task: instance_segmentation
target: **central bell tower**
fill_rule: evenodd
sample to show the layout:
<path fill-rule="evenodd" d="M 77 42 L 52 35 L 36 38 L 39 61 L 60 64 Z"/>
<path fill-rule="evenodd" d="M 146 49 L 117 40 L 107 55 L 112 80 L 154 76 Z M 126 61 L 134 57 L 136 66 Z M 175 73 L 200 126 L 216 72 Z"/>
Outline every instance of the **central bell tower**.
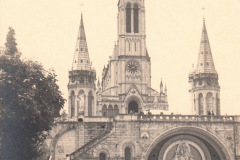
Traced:
<path fill-rule="evenodd" d="M 167 110 L 168 106 L 166 98 L 166 95 L 160 94 L 155 90 L 151 88 L 151 62 L 146 46 L 146 40 L 145 11 L 145 7 L 144 0 L 118 0 L 118 15 L 117 19 L 118 23 L 118 39 L 115 44 L 113 53 L 106 67 L 104 67 L 102 74 L 102 84 L 101 91 L 99 91 L 99 97 L 101 97 L 98 101 L 99 108 L 98 113 L 104 115 L 112 115 L 113 106 L 119 106 L 119 114 L 138 113 L 144 111 L 148 109 L 154 109 Z"/>
<path fill-rule="evenodd" d="M 148 94 L 148 90 L 151 86 L 151 65 L 150 58 L 147 51 L 146 47 L 145 20 L 145 7 L 144 0 L 119 0 L 118 7 L 118 40 L 117 51 L 114 56 L 118 59 L 118 64 L 119 69 L 124 74 L 119 74 L 117 78 L 119 82 L 119 92 L 123 95 L 129 94 L 128 93 L 133 84 L 139 92 L 142 98 Z"/>
<path fill-rule="evenodd" d="M 118 27 L 119 43 L 119 47 L 122 48 L 120 53 L 118 54 L 121 55 L 131 55 L 146 56 L 146 44 L 145 39 L 146 41 L 145 28 L 145 11 L 144 0 L 119 0 L 118 7 Z"/>

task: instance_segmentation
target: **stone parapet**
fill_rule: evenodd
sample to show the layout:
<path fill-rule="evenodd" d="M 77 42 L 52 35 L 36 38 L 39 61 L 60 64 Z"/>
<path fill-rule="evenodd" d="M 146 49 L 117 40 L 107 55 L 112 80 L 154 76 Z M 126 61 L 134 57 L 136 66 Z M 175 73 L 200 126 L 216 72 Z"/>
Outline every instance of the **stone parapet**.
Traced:
<path fill-rule="evenodd" d="M 133 115 L 117 115 L 115 118 L 116 121 L 160 121 L 164 122 L 173 121 L 194 122 L 240 122 L 240 116 L 221 116 L 195 115 L 137 115 L 131 114 Z"/>
<path fill-rule="evenodd" d="M 113 117 L 106 117 L 98 116 L 88 117 L 84 117 L 83 122 L 105 122 L 124 121 L 159 121 L 166 122 L 170 121 L 195 122 L 240 122 L 240 116 L 222 116 L 202 115 L 148 115 L 130 114 L 123 114 Z M 55 123 L 58 122 L 76 122 L 78 121 L 77 117 L 71 118 L 66 117 L 68 118 L 64 119 L 60 118 L 55 119 Z"/>

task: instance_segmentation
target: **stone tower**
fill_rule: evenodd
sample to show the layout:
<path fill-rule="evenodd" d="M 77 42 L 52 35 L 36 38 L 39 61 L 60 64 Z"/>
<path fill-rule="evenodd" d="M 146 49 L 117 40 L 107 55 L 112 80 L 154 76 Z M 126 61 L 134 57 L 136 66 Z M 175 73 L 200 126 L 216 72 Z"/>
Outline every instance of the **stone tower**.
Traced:
<path fill-rule="evenodd" d="M 138 56 L 145 56 L 147 55 L 146 48 L 146 44 L 145 23 L 145 9 L 144 0 L 119 0 L 118 6 L 119 10 L 118 15 L 118 34 L 120 51 L 119 55 Z"/>
<path fill-rule="evenodd" d="M 218 81 L 218 74 L 215 68 L 211 50 L 205 23 L 205 19 L 203 19 L 203 23 L 202 36 L 200 44 L 200 48 L 198 56 L 198 61 L 197 66 L 195 70 L 189 74 L 189 83 L 191 84 L 191 88 L 189 91 L 191 95 L 192 103 L 192 114 L 202 115 L 206 115 L 210 112 L 215 114 L 216 115 L 220 115 L 220 87 Z"/>
<path fill-rule="evenodd" d="M 99 93 L 100 97 L 97 102 L 98 103 L 97 112 L 99 115 L 108 116 L 112 116 L 116 113 L 119 114 L 140 113 L 151 109 L 151 111 L 156 110 L 159 114 L 160 110 L 168 110 L 167 96 L 162 96 L 155 90 L 151 88 L 151 62 L 150 57 L 147 51 L 146 43 L 145 22 L 145 7 L 144 0 L 118 0 L 118 39 L 115 44 L 113 53 L 106 67 L 104 67 L 102 74 L 102 85 L 101 90 Z M 115 107 L 117 111 L 112 113 Z"/>
<path fill-rule="evenodd" d="M 96 76 L 96 72 L 91 66 L 87 44 L 84 27 L 82 15 L 81 14 L 81 19 L 77 41 L 73 60 L 72 64 L 72 68 L 69 72 L 68 95 L 69 93 L 69 107 L 68 109 L 70 118 L 72 118 L 77 117 L 81 115 L 86 116 L 93 116 L 95 112 L 95 100 L 96 96 L 95 92 L 96 88 L 95 86 Z"/>

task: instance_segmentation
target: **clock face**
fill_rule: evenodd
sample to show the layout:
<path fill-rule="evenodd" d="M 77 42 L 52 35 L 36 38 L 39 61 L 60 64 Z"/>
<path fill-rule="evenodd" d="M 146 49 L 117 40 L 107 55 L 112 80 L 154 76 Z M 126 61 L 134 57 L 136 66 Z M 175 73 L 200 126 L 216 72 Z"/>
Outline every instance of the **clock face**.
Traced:
<path fill-rule="evenodd" d="M 132 61 L 128 63 L 127 67 L 127 71 L 133 74 L 133 73 L 137 73 L 138 71 L 138 63 L 133 61 Z"/>

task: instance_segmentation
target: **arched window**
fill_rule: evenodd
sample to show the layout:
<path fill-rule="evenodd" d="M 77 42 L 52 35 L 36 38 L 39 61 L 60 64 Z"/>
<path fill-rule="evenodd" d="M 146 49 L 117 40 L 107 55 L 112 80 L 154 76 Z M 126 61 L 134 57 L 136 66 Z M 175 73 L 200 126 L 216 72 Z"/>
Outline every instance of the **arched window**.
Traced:
<path fill-rule="evenodd" d="M 213 98 L 212 93 L 208 93 L 206 99 L 206 106 L 207 104 L 206 108 L 207 106 L 207 111 L 208 111 L 212 112 L 213 110 Z"/>
<path fill-rule="evenodd" d="M 71 102 L 71 117 L 74 117 L 75 115 L 75 94 L 73 90 L 71 93 L 71 98 L 70 96 Z"/>
<path fill-rule="evenodd" d="M 88 96 L 88 116 L 92 116 L 92 112 L 94 99 L 93 95 L 91 91 L 89 91 Z"/>
<path fill-rule="evenodd" d="M 199 105 L 198 104 L 199 108 L 199 114 L 202 115 L 204 114 L 204 110 L 203 106 L 204 102 L 203 101 L 203 96 L 201 92 L 198 97 L 198 101 Z"/>
<path fill-rule="evenodd" d="M 131 149 L 130 147 L 126 147 L 124 151 L 124 156 L 125 160 L 132 160 L 132 156 Z"/>
<path fill-rule="evenodd" d="M 100 153 L 99 156 L 99 160 L 106 160 L 107 158 L 106 159 L 106 154 L 104 153 Z"/>
<path fill-rule="evenodd" d="M 111 117 L 113 116 L 113 106 L 111 105 L 109 105 L 108 110 L 108 116 Z"/>
<path fill-rule="evenodd" d="M 138 4 L 134 4 L 134 33 L 139 33 L 139 9 Z"/>
<path fill-rule="evenodd" d="M 102 110 L 102 116 L 105 116 L 103 117 L 107 116 L 107 106 L 105 105 L 103 105 Z"/>
<path fill-rule="evenodd" d="M 216 115 L 220 115 L 220 99 L 218 94 L 216 94 Z"/>
<path fill-rule="evenodd" d="M 114 108 L 114 116 L 118 115 L 119 114 L 119 110 L 117 105 L 115 105 Z"/>
<path fill-rule="evenodd" d="M 131 33 L 131 5 L 129 2 L 126 7 L 126 31 L 127 33 Z"/>

